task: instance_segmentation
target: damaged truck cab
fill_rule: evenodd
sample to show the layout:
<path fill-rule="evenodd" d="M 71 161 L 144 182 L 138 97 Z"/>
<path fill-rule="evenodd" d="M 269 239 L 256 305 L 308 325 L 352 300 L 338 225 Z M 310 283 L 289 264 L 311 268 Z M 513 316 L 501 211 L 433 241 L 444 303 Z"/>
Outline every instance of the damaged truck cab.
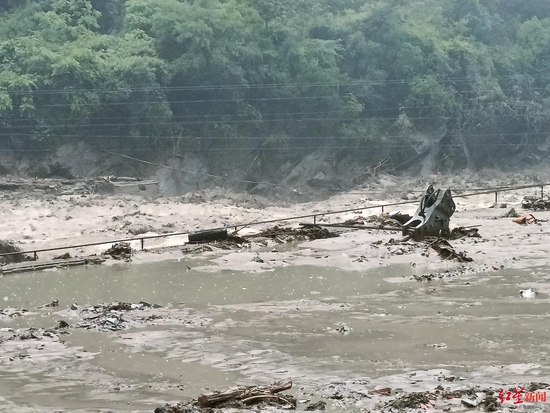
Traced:
<path fill-rule="evenodd" d="M 416 241 L 420 241 L 429 236 L 442 237 L 448 236 L 450 232 L 449 226 L 450 222 L 450 217 L 454 214 L 456 207 L 452 197 L 450 188 L 443 191 L 441 189 L 435 190 L 431 184 L 422 197 L 420 205 L 415 214 L 410 220 L 403 225 L 403 236 L 410 236 Z"/>

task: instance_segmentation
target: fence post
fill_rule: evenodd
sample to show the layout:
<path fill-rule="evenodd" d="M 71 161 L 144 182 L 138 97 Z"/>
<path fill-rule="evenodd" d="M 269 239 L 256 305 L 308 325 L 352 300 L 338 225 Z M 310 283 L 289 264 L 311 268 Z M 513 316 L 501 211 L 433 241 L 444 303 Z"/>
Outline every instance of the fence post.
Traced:
<path fill-rule="evenodd" d="M 314 215 L 313 218 L 313 223 L 316 224 L 316 215 Z"/>
<path fill-rule="evenodd" d="M 141 250 L 145 249 L 144 248 L 144 240 L 145 239 L 141 238 Z"/>
<path fill-rule="evenodd" d="M 544 195 L 544 185 L 541 185 L 540 190 L 541 188 L 541 199 L 543 199 Z"/>
<path fill-rule="evenodd" d="M 36 261 L 38 257 L 37 258 L 37 253 L 35 250 L 34 255 L 34 261 Z"/>
<path fill-rule="evenodd" d="M 495 191 L 495 203 L 498 203 L 498 191 Z"/>
<path fill-rule="evenodd" d="M 384 213 L 384 205 L 382 205 L 381 208 L 382 213 Z"/>

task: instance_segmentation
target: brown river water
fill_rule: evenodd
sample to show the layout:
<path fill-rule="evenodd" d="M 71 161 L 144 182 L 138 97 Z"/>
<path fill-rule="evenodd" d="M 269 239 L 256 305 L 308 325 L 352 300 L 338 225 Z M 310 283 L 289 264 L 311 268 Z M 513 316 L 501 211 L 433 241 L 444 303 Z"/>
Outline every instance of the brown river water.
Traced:
<path fill-rule="evenodd" d="M 267 383 L 282 378 L 293 379 L 297 396 L 326 392 L 330 386 L 379 385 L 410 389 L 432 384 L 434 371 L 460 375 L 481 386 L 516 383 L 521 379 L 544 381 L 550 377 L 550 275 L 545 268 L 474 273 L 427 282 L 411 280 L 412 274 L 422 274 L 422 270 L 408 265 L 396 265 L 359 272 L 313 267 L 291 266 L 261 273 L 229 271 L 201 272 L 193 268 L 208 265 L 208 260 L 184 260 L 147 264 L 119 264 L 5 276 L 0 281 L 0 299 L 4 307 L 23 307 L 36 312 L 20 318 L 0 321 L 0 327 L 51 327 L 63 316 L 54 313 L 68 308 L 71 304 L 90 305 L 114 301 L 147 302 L 190 311 L 204 322 L 191 325 L 181 322 L 146 326 L 110 333 L 75 329 L 62 338 L 59 354 L 10 362 L 0 357 L 0 411 L 24 412 L 41 411 L 107 412 L 114 411 L 153 411 L 158 404 L 195 397 L 206 389 L 217 389 L 239 384 Z M 520 298 L 519 289 L 534 287 L 541 293 L 534 299 Z M 59 300 L 60 308 L 47 311 L 33 309 L 52 300 Z M 408 380 L 412 372 L 417 372 L 418 381 Z M 338 411 L 340 407 L 328 405 L 329 410 Z"/>

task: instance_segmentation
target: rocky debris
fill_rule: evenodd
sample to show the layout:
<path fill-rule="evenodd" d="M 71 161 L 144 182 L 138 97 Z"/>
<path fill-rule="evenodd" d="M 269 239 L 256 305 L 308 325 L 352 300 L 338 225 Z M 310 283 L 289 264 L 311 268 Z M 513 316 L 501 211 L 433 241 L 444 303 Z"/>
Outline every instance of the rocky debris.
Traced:
<path fill-rule="evenodd" d="M 435 252 L 440 255 L 441 258 L 445 260 L 456 260 L 459 262 L 471 262 L 474 260 L 469 257 L 463 252 L 456 252 L 449 242 L 443 239 L 439 238 L 433 241 L 428 241 L 426 248 L 428 252 Z"/>
<path fill-rule="evenodd" d="M 550 209 L 550 200 L 541 198 L 534 196 L 526 196 L 520 205 L 525 209 L 540 210 Z"/>
<path fill-rule="evenodd" d="M 15 255 L 0 256 L 0 264 L 19 263 L 19 262 L 30 261 L 32 260 L 32 258 L 23 254 L 13 254 Z M 0 254 L 21 252 L 20 248 L 14 245 L 13 241 L 7 240 L 0 240 Z"/>
<path fill-rule="evenodd" d="M 124 242 L 120 242 L 115 244 L 101 255 L 107 255 L 114 259 L 122 259 L 127 260 L 131 259 L 132 249 L 129 243 Z"/>
<path fill-rule="evenodd" d="M 282 395 L 281 392 L 288 390 L 292 387 L 292 381 L 288 380 L 284 380 L 265 386 L 243 386 L 235 387 L 222 391 L 216 391 L 211 393 L 199 395 L 198 399 L 185 404 L 180 403 L 173 405 L 168 404 L 158 407 L 153 411 L 156 413 L 203 413 L 211 412 L 215 409 L 233 408 L 234 409 L 252 409 L 260 411 L 265 409 L 270 406 L 288 409 L 296 409 L 297 401 L 295 397 L 290 395 Z"/>

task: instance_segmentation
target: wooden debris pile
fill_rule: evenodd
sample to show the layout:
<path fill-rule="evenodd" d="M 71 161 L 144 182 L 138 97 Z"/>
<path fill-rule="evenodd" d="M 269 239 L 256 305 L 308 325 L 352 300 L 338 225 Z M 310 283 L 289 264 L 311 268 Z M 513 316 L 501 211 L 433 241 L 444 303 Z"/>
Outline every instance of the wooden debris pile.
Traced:
<path fill-rule="evenodd" d="M 120 242 L 115 244 L 101 255 L 107 255 L 115 259 L 123 259 L 127 260 L 131 258 L 132 253 L 132 249 L 129 243 L 125 242 Z"/>
<path fill-rule="evenodd" d="M 473 226 L 471 227 L 457 227 L 452 230 L 449 235 L 449 239 L 454 240 L 467 237 L 474 238 L 481 238 L 481 236 L 477 227 Z"/>
<path fill-rule="evenodd" d="M 526 196 L 522 202 L 521 204 L 523 209 L 539 210 L 543 210 L 550 209 L 550 200 L 541 198 L 534 196 Z"/>
<path fill-rule="evenodd" d="M 428 391 L 424 392 L 412 392 L 401 396 L 389 401 L 376 404 L 377 411 L 386 412 L 417 410 L 418 409 L 426 410 L 440 407 L 439 403 L 442 401 L 447 401 L 455 399 L 460 399 L 460 403 L 463 407 L 471 409 L 476 408 L 480 408 L 486 412 L 493 412 L 499 410 L 500 404 L 497 398 L 495 390 L 491 389 L 470 388 L 451 391 L 445 390 L 443 386 L 438 385 L 433 392 Z M 392 390 L 388 387 L 385 394 L 379 393 L 384 396 L 390 396 Z"/>
<path fill-rule="evenodd" d="M 428 252 L 436 252 L 442 259 L 447 260 L 456 260 L 459 262 L 470 262 L 474 261 L 463 252 L 457 252 L 452 246 L 449 242 L 442 238 L 438 238 L 432 241 L 428 241 L 426 248 Z"/>
<path fill-rule="evenodd" d="M 411 216 L 407 214 L 402 214 L 398 212 L 391 214 L 386 212 L 379 215 L 374 215 L 367 217 L 358 216 L 348 220 L 341 225 L 350 226 L 361 226 L 367 224 L 376 224 L 381 227 L 400 227 L 411 219 Z"/>
<path fill-rule="evenodd" d="M 285 242 L 298 241 L 322 239 L 339 237 L 339 235 L 327 229 L 315 224 L 300 224 L 301 228 L 294 228 L 274 226 L 274 227 L 261 232 L 260 233 L 246 236 L 246 238 L 266 238 L 273 239 L 281 243 Z"/>
<path fill-rule="evenodd" d="M 228 389 L 224 391 L 217 391 L 210 393 L 200 395 L 198 399 L 186 404 L 166 405 L 158 407 L 153 411 L 156 413 L 195 413 L 208 412 L 212 409 L 232 408 L 237 409 L 258 409 L 262 410 L 270 406 L 295 410 L 296 409 L 297 401 L 295 397 L 290 395 L 282 395 L 281 392 L 292 388 L 292 380 L 285 380 L 264 386 L 241 386 Z"/>
<path fill-rule="evenodd" d="M 85 317 L 83 321 L 74 325 L 76 328 L 91 329 L 96 329 L 102 331 L 119 331 L 127 328 L 127 323 L 136 317 L 128 313 L 153 308 L 161 308 L 161 306 L 144 302 L 136 303 L 118 302 L 114 302 L 109 304 L 96 305 L 79 308 L 75 305 L 71 306 L 73 310 L 80 310 L 80 314 Z"/>

